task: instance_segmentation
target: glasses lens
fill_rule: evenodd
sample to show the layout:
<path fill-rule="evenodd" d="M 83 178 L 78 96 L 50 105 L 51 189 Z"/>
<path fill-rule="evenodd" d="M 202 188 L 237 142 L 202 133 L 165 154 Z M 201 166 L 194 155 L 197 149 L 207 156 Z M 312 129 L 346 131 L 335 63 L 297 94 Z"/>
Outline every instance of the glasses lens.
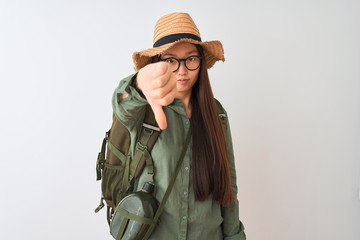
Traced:
<path fill-rule="evenodd" d="M 191 56 L 186 59 L 186 67 L 190 70 L 196 70 L 200 65 L 200 58 L 196 56 Z"/>
<path fill-rule="evenodd" d="M 173 58 L 168 58 L 164 60 L 168 65 L 170 70 L 173 71 L 174 71 L 178 68 L 179 62 L 178 63 L 177 59 Z"/>

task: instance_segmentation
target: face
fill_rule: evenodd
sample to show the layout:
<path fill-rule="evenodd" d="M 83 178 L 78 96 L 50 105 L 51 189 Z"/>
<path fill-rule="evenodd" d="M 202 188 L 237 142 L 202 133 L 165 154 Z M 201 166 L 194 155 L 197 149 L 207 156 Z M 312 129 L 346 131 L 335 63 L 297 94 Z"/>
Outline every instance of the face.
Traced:
<path fill-rule="evenodd" d="M 179 95 L 175 97 L 181 99 L 191 96 L 192 87 L 196 82 L 198 78 L 200 70 L 200 66 L 198 69 L 191 71 L 186 68 L 184 62 L 180 62 L 180 66 L 177 71 L 173 72 L 177 80 L 177 85 L 178 93 Z M 195 45 L 188 43 L 180 43 L 169 49 L 161 55 L 161 59 L 164 59 L 172 57 L 178 59 L 185 59 L 191 56 L 201 56 Z"/>

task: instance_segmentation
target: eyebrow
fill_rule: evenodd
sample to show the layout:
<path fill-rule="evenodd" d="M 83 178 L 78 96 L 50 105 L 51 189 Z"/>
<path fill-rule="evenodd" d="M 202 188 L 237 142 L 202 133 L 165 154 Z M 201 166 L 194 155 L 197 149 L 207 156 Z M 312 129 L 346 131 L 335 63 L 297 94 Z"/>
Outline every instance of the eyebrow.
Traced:
<path fill-rule="evenodd" d="M 197 50 L 193 50 L 186 53 L 187 56 L 193 54 L 193 53 L 197 53 L 198 55 L 198 51 Z M 163 56 L 175 57 L 175 55 L 171 53 L 165 53 Z"/>

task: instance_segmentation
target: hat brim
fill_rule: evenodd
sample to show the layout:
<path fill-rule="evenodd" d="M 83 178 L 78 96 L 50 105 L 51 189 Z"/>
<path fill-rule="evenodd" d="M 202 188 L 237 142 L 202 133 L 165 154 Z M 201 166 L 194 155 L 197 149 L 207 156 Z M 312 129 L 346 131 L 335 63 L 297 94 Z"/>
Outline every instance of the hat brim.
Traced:
<path fill-rule="evenodd" d="M 212 67 L 215 63 L 215 62 L 220 60 L 224 62 L 225 60 L 224 55 L 224 51 L 221 42 L 216 40 L 214 41 L 201 42 L 193 39 L 184 38 L 174 42 L 163 45 L 159 47 L 152 48 L 138 52 L 134 52 L 132 56 L 135 67 L 134 68 L 136 72 L 148 64 L 152 62 L 152 57 L 160 54 L 171 48 L 177 44 L 182 42 L 186 42 L 199 45 L 203 47 L 205 58 L 206 64 L 208 69 Z"/>

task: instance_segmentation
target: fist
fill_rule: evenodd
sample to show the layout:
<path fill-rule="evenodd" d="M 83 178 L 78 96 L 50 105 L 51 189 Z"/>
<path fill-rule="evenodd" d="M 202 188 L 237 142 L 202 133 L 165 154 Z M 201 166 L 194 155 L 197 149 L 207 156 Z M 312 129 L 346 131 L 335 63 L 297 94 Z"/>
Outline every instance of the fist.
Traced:
<path fill-rule="evenodd" d="M 168 69 L 168 64 L 164 62 L 159 62 L 155 63 L 149 64 L 139 70 L 137 77 L 137 86 L 143 93 L 150 105 L 154 113 L 157 122 L 160 129 L 166 129 L 167 125 L 166 117 L 162 107 L 169 105 L 173 101 L 175 97 L 177 92 L 176 85 L 176 78 L 172 71 Z"/>

